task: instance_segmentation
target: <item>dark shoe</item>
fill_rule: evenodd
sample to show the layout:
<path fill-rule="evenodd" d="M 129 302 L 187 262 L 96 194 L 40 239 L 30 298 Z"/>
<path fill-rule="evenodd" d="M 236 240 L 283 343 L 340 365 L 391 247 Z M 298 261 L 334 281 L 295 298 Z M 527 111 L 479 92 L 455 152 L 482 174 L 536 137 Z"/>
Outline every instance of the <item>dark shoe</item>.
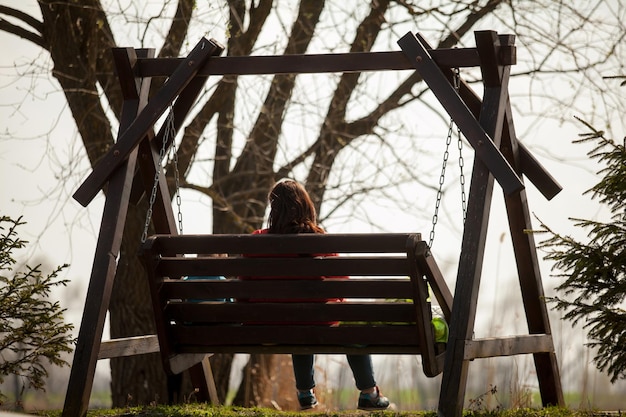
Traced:
<path fill-rule="evenodd" d="M 376 387 L 375 393 L 369 394 L 361 392 L 358 402 L 358 409 L 371 411 L 374 410 L 383 410 L 388 408 L 390 404 L 388 399 L 386 397 L 382 396 L 378 387 Z"/>
<path fill-rule="evenodd" d="M 314 393 L 312 389 L 308 391 L 298 391 L 297 395 L 299 403 L 301 410 L 305 410 L 314 408 L 319 404 Z"/>

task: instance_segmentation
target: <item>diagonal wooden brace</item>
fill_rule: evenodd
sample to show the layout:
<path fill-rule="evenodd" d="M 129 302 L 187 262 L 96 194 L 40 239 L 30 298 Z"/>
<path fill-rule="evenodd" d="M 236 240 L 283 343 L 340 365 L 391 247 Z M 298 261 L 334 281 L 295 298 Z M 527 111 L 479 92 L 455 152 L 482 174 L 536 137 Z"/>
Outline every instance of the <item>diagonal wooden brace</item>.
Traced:
<path fill-rule="evenodd" d="M 130 201 L 135 203 L 143 197 L 146 191 L 150 192 L 154 184 L 154 179 L 159 166 L 159 156 L 160 150 L 164 145 L 167 150 L 172 144 L 174 137 L 167 137 L 165 123 L 153 140 L 154 132 L 150 131 L 148 135 L 139 146 L 139 157 L 138 162 L 141 175 L 136 175 L 133 186 L 133 194 Z M 191 108 L 200 94 L 207 78 L 196 75 L 180 93 L 169 116 L 173 116 L 174 131 L 178 132 Z M 170 233 L 177 228 L 168 226 L 169 220 L 166 220 L 165 210 L 170 204 L 171 200 L 164 174 L 162 172 L 157 186 L 158 196 L 153 207 L 154 212 L 152 219 L 156 233 Z M 164 136 L 167 140 L 167 144 L 163 144 Z M 222 53 L 220 48 L 216 53 Z"/>
<path fill-rule="evenodd" d="M 518 192 L 524 188 L 524 184 L 476 119 L 450 83 L 437 64 L 432 58 L 424 45 L 417 39 L 415 35 L 409 32 L 399 40 L 398 44 L 435 95 L 473 147 L 478 158 L 483 162 L 498 181 L 506 194 Z"/>
<path fill-rule="evenodd" d="M 82 184 L 74 194 L 73 198 L 85 207 L 90 203 L 107 181 L 111 175 L 128 157 L 131 152 L 138 146 L 140 142 L 153 128 L 154 123 L 159 119 L 178 95 L 189 83 L 212 55 L 224 49 L 217 41 L 202 39 L 191 52 L 181 63 L 168 80 L 155 96 L 147 105 L 128 128 L 120 135 L 116 144 L 105 154 Z"/>
<path fill-rule="evenodd" d="M 546 169 L 536 159 L 524 144 L 518 138 L 517 142 L 519 149 L 520 166 L 519 167 L 520 171 L 542 194 L 546 199 L 550 200 L 562 191 L 562 187 Z M 459 89 L 459 94 L 470 110 L 476 119 L 478 119 L 482 105 L 482 100 L 467 83 L 461 79 Z M 509 102 L 505 117 L 505 129 L 509 128 L 512 129 L 513 121 Z M 421 43 L 426 47 L 428 51 L 435 51 L 421 35 L 417 32 L 416 36 Z M 453 74 L 451 70 L 442 68 L 447 78 L 452 81 Z"/>
<path fill-rule="evenodd" d="M 164 124 L 155 138 L 154 131 L 150 130 L 140 146 L 138 163 L 142 174 L 135 176 L 131 198 L 131 203 L 135 204 L 145 195 L 145 191 L 151 189 L 157 168 L 158 158 L 154 158 L 152 154 L 154 151 L 158 157 L 159 152 L 163 145 L 162 141 L 165 134 L 166 123 Z M 178 132 L 192 107 L 207 81 L 207 77 L 197 74 L 180 93 L 173 106 L 172 114 L 174 127 L 174 131 Z M 166 150 L 170 147 L 174 138 L 171 136 L 166 144 Z M 216 56 L 222 52 L 222 49 L 217 49 L 213 55 Z M 163 189 L 163 184 L 159 184 L 159 189 Z M 213 59 L 211 59 L 211 66 L 213 63 Z M 164 178 L 161 182 L 165 182 Z"/>

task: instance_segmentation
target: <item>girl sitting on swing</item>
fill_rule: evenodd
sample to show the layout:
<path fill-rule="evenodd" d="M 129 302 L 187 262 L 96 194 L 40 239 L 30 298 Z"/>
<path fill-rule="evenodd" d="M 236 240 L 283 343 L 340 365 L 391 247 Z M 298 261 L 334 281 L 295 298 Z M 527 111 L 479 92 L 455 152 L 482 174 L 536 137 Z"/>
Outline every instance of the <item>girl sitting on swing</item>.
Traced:
<path fill-rule="evenodd" d="M 292 180 L 282 180 L 274 186 L 269 195 L 269 201 L 271 208 L 268 221 L 268 228 L 257 230 L 252 234 L 326 233 L 317 223 L 317 218 L 315 208 L 309 195 L 303 186 Z M 358 402 L 358 408 L 364 410 L 380 410 L 388 408 L 389 402 L 387 398 L 382 396 L 375 381 L 371 358 L 370 354 L 356 355 L 347 354 L 347 359 L 353 374 L 357 387 L 360 391 Z M 315 385 L 314 374 L 314 354 L 293 354 L 292 359 L 298 399 L 300 406 L 302 410 L 314 408 L 318 405 L 314 390 Z M 252 277 L 248 276 L 241 279 L 263 279 L 268 277 Z M 318 256 L 334 256 L 334 254 L 322 254 Z M 308 279 L 301 277 L 293 277 L 293 279 Z M 322 302 L 330 300 L 319 300 Z"/>

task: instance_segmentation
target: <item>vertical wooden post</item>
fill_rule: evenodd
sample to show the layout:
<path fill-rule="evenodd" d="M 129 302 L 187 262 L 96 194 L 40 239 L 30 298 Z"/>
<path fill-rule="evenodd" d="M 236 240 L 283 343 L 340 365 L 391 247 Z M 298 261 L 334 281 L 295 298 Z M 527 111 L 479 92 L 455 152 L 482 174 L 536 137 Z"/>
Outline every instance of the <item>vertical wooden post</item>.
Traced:
<path fill-rule="evenodd" d="M 112 291 L 128 206 L 137 157 L 136 148 L 124 163 L 117 168 L 109 179 L 104 209 L 84 309 L 68 385 L 62 417 L 84 417 L 87 412 L 104 325 Z M 125 65 L 117 61 L 124 98 L 119 130 L 122 133 L 132 122 L 140 110 L 147 102 L 150 79 L 136 80 L 132 73 L 132 67 L 137 58 L 135 51 L 129 48 L 125 50 Z M 154 56 L 154 50 L 149 50 L 150 56 Z"/>
<path fill-rule="evenodd" d="M 475 158 L 472 173 L 465 227 L 463 237 L 453 304 L 450 331 L 438 410 L 439 416 L 462 416 L 468 372 L 469 360 L 465 359 L 465 341 L 473 338 L 478 295 L 482 270 L 494 180 L 488 168 L 479 158 Z M 499 67 L 495 58 L 495 51 L 500 42 L 494 32 L 477 32 L 476 36 L 485 86 L 485 91 L 479 121 L 481 125 L 497 147 L 500 143 L 506 103 L 508 98 L 508 79 L 510 67 Z"/>

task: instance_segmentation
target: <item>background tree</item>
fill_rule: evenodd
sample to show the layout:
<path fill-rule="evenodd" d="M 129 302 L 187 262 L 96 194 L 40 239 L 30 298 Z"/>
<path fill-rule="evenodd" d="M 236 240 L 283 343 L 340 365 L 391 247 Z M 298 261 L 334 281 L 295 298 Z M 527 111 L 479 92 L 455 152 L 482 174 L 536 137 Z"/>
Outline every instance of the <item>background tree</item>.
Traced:
<path fill-rule="evenodd" d="M 219 4 L 181 0 L 146 6 L 146 2 L 40 0 L 38 12 L 24 13 L 26 5 L 0 6 L 0 28 L 42 47 L 51 56 L 48 67 L 64 94 L 91 167 L 113 145 L 121 98 L 109 51 L 114 46 L 159 47 L 158 57 L 183 55 L 205 33 L 226 45 L 226 55 L 397 50 L 396 40 L 410 30 L 422 32 L 435 47 L 473 46 L 472 30 L 491 29 L 518 35 L 519 58 L 512 77 L 527 80 L 512 90 L 514 112 L 531 118 L 534 114 L 561 120 L 565 109 L 582 105 L 583 88 L 571 89 L 569 85 L 598 87 L 599 71 L 621 65 L 623 61 L 624 11 L 611 1 L 543 1 L 465 0 L 418 2 L 382 0 L 359 2 L 309 0 L 279 2 L 230 0 Z M 410 226 L 428 218 L 432 210 L 427 199 L 415 198 L 434 186 L 440 166 L 437 146 L 445 135 L 446 120 L 416 73 L 394 74 L 338 74 L 315 76 L 282 75 L 251 77 L 228 76 L 208 82 L 206 90 L 179 138 L 178 158 L 183 188 L 189 197 L 211 202 L 212 214 L 194 222 L 212 221 L 213 233 L 246 232 L 260 226 L 265 213 L 267 188 L 275 180 L 288 175 L 306 183 L 327 229 L 338 230 L 348 219 L 357 227 L 388 229 L 388 216 L 373 215 L 372 205 L 395 210 Z M 144 200 L 129 210 L 110 312 L 111 337 L 124 337 L 154 332 L 143 269 L 136 256 L 147 205 Z M 164 381 L 157 355 L 111 360 L 113 404 L 125 405 L 129 394 L 139 403 L 165 397 Z M 266 374 L 274 367 L 271 357 L 261 364 L 256 356 L 250 362 L 258 372 L 246 372 L 238 402 L 259 403 L 269 396 Z M 598 116 L 611 116 L 623 108 L 620 98 L 608 89 L 601 92 L 602 104 L 594 109 Z M 222 399 L 226 393 L 231 358 L 222 356 L 212 361 Z M 60 178 L 70 179 L 74 164 L 60 164 Z M 71 193 L 86 173 L 87 166 L 80 176 L 64 183 Z M 463 71 L 469 81 L 481 78 L 476 71 Z M 415 113 L 425 123 L 413 123 Z M 558 83 L 552 82 L 555 72 L 560 75 Z"/>
<path fill-rule="evenodd" d="M 547 252 L 546 258 L 554 261 L 553 269 L 559 271 L 558 276 L 565 280 L 555 288 L 559 294 L 551 299 L 557 309 L 565 312 L 564 318 L 577 324 L 581 319 L 591 341 L 588 345 L 598 349 L 593 359 L 598 369 L 609 374 L 612 382 L 626 378 L 626 313 L 624 301 L 626 296 L 626 139 L 620 144 L 605 137 L 605 132 L 597 130 L 587 123 L 583 122 L 590 130 L 576 143 L 592 143 L 593 147 L 587 154 L 602 167 L 598 172 L 601 177 L 600 181 L 587 192 L 608 208 L 611 214 L 610 220 L 606 222 L 596 220 L 572 219 L 577 227 L 588 231 L 589 240 L 585 242 L 568 235 L 562 235 L 543 225 L 550 237 L 539 246 Z"/>
<path fill-rule="evenodd" d="M 15 251 L 23 248 L 28 243 L 18 236 L 17 227 L 24 224 L 20 219 L 14 220 L 7 216 L 0 216 L 0 359 L 0 384 L 8 375 L 14 375 L 23 380 L 23 388 L 33 388 L 37 390 L 45 390 L 45 379 L 49 373 L 49 365 L 62 366 L 69 365 L 62 357 L 63 353 L 71 352 L 73 340 L 71 335 L 72 325 L 64 323 L 63 314 L 65 310 L 60 306 L 59 302 L 50 300 L 50 293 L 55 287 L 66 285 L 68 281 L 57 279 L 59 273 L 66 265 L 57 268 L 47 275 L 43 275 L 40 269 L 40 265 L 33 267 L 26 266 L 23 272 L 15 271 Z M 0 390 L 0 405 L 4 396 Z"/>

